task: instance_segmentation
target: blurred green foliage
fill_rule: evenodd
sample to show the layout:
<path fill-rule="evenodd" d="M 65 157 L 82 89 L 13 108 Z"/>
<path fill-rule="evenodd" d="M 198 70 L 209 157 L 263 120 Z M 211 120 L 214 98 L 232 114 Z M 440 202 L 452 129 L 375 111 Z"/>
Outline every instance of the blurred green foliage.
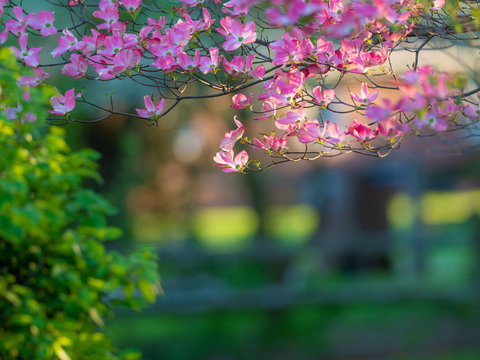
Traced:
<path fill-rule="evenodd" d="M 83 185 L 85 179 L 99 180 L 96 162 L 98 154 L 90 150 L 71 152 L 64 140 L 64 132 L 62 128 L 45 126 L 46 105 L 53 89 L 44 87 L 40 88 L 20 89 L 15 85 L 20 70 L 9 50 L 0 51 L 0 109 L 18 108 L 17 119 L 8 120 L 3 110 L 0 115 L 0 272 L 0 359 L 59 359 L 63 360 L 76 359 L 139 359 L 139 354 L 116 351 L 102 331 L 103 319 L 112 313 L 110 308 L 117 305 L 137 309 L 153 301 L 160 290 L 155 256 L 149 251 L 141 250 L 128 256 L 106 251 L 103 242 L 119 236 L 120 230 L 107 226 L 106 219 L 114 210 L 100 195 Z M 20 121 L 29 111 L 39 119 L 35 122 Z M 25 92 L 29 92 L 31 99 L 26 101 Z"/>
<path fill-rule="evenodd" d="M 477 360 L 480 355 L 477 342 L 478 336 L 477 326 L 480 314 L 476 305 L 453 304 L 433 302 L 413 302 L 400 301 L 391 303 L 320 305 L 296 306 L 288 308 L 266 310 L 262 309 L 241 309 L 182 314 L 150 314 L 146 316 L 131 316 L 115 319 L 107 328 L 115 342 L 127 345 L 141 346 L 146 358 L 177 360 L 222 359 L 237 360 L 254 358 L 283 360 L 292 359 L 312 360 L 321 359 L 336 359 L 443 360 Z M 133 335 L 130 328 L 138 329 Z"/>

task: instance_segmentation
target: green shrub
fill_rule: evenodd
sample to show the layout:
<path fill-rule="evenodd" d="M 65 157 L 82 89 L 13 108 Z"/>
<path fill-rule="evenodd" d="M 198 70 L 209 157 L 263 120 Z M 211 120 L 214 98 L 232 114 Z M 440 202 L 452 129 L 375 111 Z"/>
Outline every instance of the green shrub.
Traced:
<path fill-rule="evenodd" d="M 128 256 L 106 251 L 102 242 L 119 236 L 119 230 L 106 226 L 106 216 L 115 210 L 98 194 L 84 185 L 84 179 L 99 179 L 95 161 L 99 155 L 90 150 L 72 153 L 65 142 L 63 128 L 45 126 L 46 104 L 53 91 L 47 88 L 18 89 L 15 82 L 20 70 L 7 50 L 1 50 L 0 55 L 0 291 L 0 360 L 18 359 L 33 360 L 50 359 L 71 360 L 137 359 L 138 355 L 116 351 L 102 332 L 103 318 L 111 313 L 112 306 L 124 306 L 135 309 L 154 301 L 159 288 L 155 257 L 150 252 L 143 250 Z M 4 110 L 10 107 L 20 108 L 16 119 L 8 120 Z M 39 119 L 35 122 L 20 120 L 30 111 Z M 30 101 L 25 100 L 24 91 L 30 92 Z"/>

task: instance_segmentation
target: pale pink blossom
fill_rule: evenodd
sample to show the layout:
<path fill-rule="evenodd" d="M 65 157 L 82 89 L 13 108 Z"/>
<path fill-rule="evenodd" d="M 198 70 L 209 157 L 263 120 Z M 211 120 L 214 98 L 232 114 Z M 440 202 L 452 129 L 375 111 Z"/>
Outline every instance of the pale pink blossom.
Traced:
<path fill-rule="evenodd" d="M 40 30 L 40 34 L 45 37 L 51 36 L 57 34 L 57 29 L 54 25 L 54 12 L 50 11 L 39 11 L 38 16 L 30 21 L 30 26 L 36 30 Z"/>
<path fill-rule="evenodd" d="M 153 66 L 162 69 L 163 73 L 169 73 L 174 71 L 178 68 L 177 62 L 173 56 L 169 55 L 164 55 L 166 56 L 161 56 L 156 59 L 154 63 L 150 64 Z"/>
<path fill-rule="evenodd" d="M 272 63 L 276 65 L 284 65 L 288 63 L 297 62 L 304 60 L 314 49 L 313 45 L 309 39 L 300 40 L 294 37 L 287 33 L 283 33 L 282 40 L 278 40 L 270 44 L 270 48 L 275 51 L 275 56 Z"/>
<path fill-rule="evenodd" d="M 209 50 L 210 56 L 208 57 L 203 55 L 200 59 L 199 66 L 199 70 L 205 74 L 206 74 L 212 71 L 218 67 L 220 62 L 220 59 L 218 55 L 219 51 L 219 49 L 215 47 L 211 47 Z"/>
<path fill-rule="evenodd" d="M 88 68 L 88 65 L 85 58 L 81 55 L 77 54 L 72 54 L 70 58 L 70 63 L 66 64 L 62 69 L 62 74 L 66 75 L 74 79 L 77 79 L 82 77 L 85 75 Z"/>
<path fill-rule="evenodd" d="M 78 41 L 76 37 L 72 34 L 70 30 L 64 28 L 63 32 L 64 36 L 59 37 L 58 41 L 58 45 L 51 53 L 52 57 L 57 57 L 61 55 L 71 49 Z"/>
<path fill-rule="evenodd" d="M 154 30 L 159 31 L 163 29 L 163 28 L 166 24 L 166 17 L 162 16 L 163 17 L 159 17 L 157 21 L 156 19 L 149 17 L 148 20 L 148 25 L 152 27 Z"/>
<path fill-rule="evenodd" d="M 331 122 L 327 125 L 327 134 L 328 138 L 326 138 L 326 141 L 332 143 L 337 144 L 342 142 L 346 134 L 346 130 L 340 133 L 338 127 L 339 126 L 335 123 Z"/>
<path fill-rule="evenodd" d="M 117 7 L 115 6 L 109 6 L 102 10 L 98 10 L 94 11 L 93 16 L 100 19 L 104 20 L 104 23 L 97 25 L 98 30 L 99 29 L 108 30 L 112 30 L 112 28 L 119 20 L 119 12 Z"/>
<path fill-rule="evenodd" d="M 354 101 L 358 102 L 362 104 L 366 105 L 374 101 L 378 96 L 378 89 L 369 90 L 366 83 L 362 83 L 360 93 L 360 95 L 355 94 L 357 93 L 350 92 L 350 95 Z"/>
<path fill-rule="evenodd" d="M 37 67 L 39 63 L 39 58 L 38 54 L 42 49 L 42 47 L 38 48 L 30 47 L 32 48 L 27 48 L 28 34 L 21 34 L 18 38 L 20 49 L 13 47 L 9 47 L 13 52 L 14 56 L 20 59 L 23 59 L 26 65 L 32 67 Z"/>
<path fill-rule="evenodd" d="M 386 137 L 397 137 L 402 135 L 409 131 L 410 131 L 410 127 L 408 125 L 400 123 L 396 118 L 392 117 L 389 118 L 379 122 L 378 125 L 378 133 Z"/>
<path fill-rule="evenodd" d="M 200 50 L 196 49 L 194 57 L 193 59 L 185 53 L 186 52 L 180 51 L 177 55 L 177 62 L 180 67 L 186 71 L 194 71 L 200 64 Z"/>
<path fill-rule="evenodd" d="M 4 6 L 6 6 L 10 0 L 0 0 L 0 18 L 3 14 Z"/>
<path fill-rule="evenodd" d="M 12 11 L 17 19 L 13 19 L 6 21 L 5 26 L 10 32 L 16 36 L 20 36 L 26 33 L 26 29 L 32 22 L 35 18 L 35 13 L 30 13 L 25 16 L 23 10 L 22 6 L 13 7 Z"/>
<path fill-rule="evenodd" d="M 22 113 L 23 107 L 19 102 L 16 107 L 8 107 L 3 110 L 7 119 L 14 120 L 18 119 L 19 115 L 21 114 L 20 122 L 22 123 L 29 122 L 34 122 L 38 119 L 37 118 L 34 114 L 30 112 Z"/>
<path fill-rule="evenodd" d="M 259 3 L 263 1 L 261 0 L 230 0 L 222 5 L 225 7 L 222 10 L 222 12 L 227 13 L 235 17 L 243 16 L 247 15 L 251 7 L 254 6 Z M 219 0 L 214 1 L 219 2 Z"/>
<path fill-rule="evenodd" d="M 319 85 L 312 90 L 313 97 L 315 102 L 323 107 L 325 107 L 332 102 L 335 96 L 335 90 L 333 89 L 324 89 L 322 92 L 322 89 Z"/>
<path fill-rule="evenodd" d="M 245 58 L 241 55 L 237 55 L 233 57 L 233 59 L 229 62 L 222 54 L 222 62 L 224 69 L 226 73 L 232 76 L 237 76 L 251 72 L 252 65 L 255 58 L 255 54 L 250 54 Z M 264 71 L 263 74 L 264 76 Z"/>
<path fill-rule="evenodd" d="M 271 118 L 271 117 L 275 117 L 277 108 L 276 103 L 270 100 L 265 100 L 263 103 L 262 107 L 262 111 L 263 115 L 254 118 L 254 120 L 261 120 Z"/>
<path fill-rule="evenodd" d="M 146 26 L 141 28 L 138 34 L 124 34 L 123 36 L 124 48 L 126 49 L 130 49 L 136 47 L 145 40 L 151 31 L 152 31 L 153 27 L 149 26 Z"/>
<path fill-rule="evenodd" d="M 141 60 L 142 54 L 141 50 L 137 49 L 125 49 L 120 53 L 116 54 L 113 59 L 113 68 L 111 74 L 114 76 L 123 72 L 127 70 L 135 67 L 139 64 Z"/>
<path fill-rule="evenodd" d="M 217 152 L 217 153 L 213 159 L 215 163 L 215 166 L 224 167 L 222 171 L 227 173 L 238 172 L 242 171 L 247 163 L 249 158 L 248 153 L 244 150 L 240 152 L 235 156 L 233 149 L 227 151 L 221 151 Z"/>
<path fill-rule="evenodd" d="M 444 7 L 446 2 L 445 0 L 434 0 L 432 1 L 433 5 L 434 6 L 430 7 L 431 12 L 432 11 L 437 11 Z"/>
<path fill-rule="evenodd" d="M 125 7 L 128 12 L 132 13 L 136 11 L 142 4 L 142 0 L 121 0 L 122 5 Z"/>
<path fill-rule="evenodd" d="M 463 110 L 464 114 L 469 118 L 473 120 L 475 120 L 480 119 L 480 103 L 478 106 L 466 105 Z"/>
<path fill-rule="evenodd" d="M 301 107 L 295 111 L 290 111 L 284 115 L 280 115 L 275 124 L 278 129 L 283 130 L 287 130 L 293 132 L 295 126 L 303 123 L 306 119 L 306 113 L 305 109 Z"/>
<path fill-rule="evenodd" d="M 97 46 L 98 50 L 97 53 L 106 57 L 110 58 L 121 51 L 124 47 L 124 43 L 123 38 L 120 34 L 115 33 L 111 36 L 107 36 L 103 37 L 103 36 L 99 39 L 97 39 Z M 98 46 L 98 40 L 103 39 L 104 41 L 101 47 Z"/>
<path fill-rule="evenodd" d="M 299 136 L 299 141 L 303 143 L 310 143 L 319 140 L 324 140 L 327 129 L 327 124 L 324 124 L 322 127 L 319 123 L 317 119 L 312 119 L 305 123 L 297 129 L 297 133 Z"/>
<path fill-rule="evenodd" d="M 237 124 L 237 129 L 225 133 L 224 137 L 221 142 L 220 147 L 221 151 L 228 151 L 232 150 L 236 142 L 242 137 L 245 130 L 245 126 L 238 120 L 236 116 L 235 115 L 234 119 L 236 126 Z"/>
<path fill-rule="evenodd" d="M 253 139 L 253 142 L 257 145 L 252 147 L 255 149 L 257 149 L 272 150 L 278 152 L 280 152 L 288 149 L 287 146 L 287 139 L 283 136 L 279 138 L 278 138 L 273 134 L 269 136 L 264 135 L 262 139 L 260 140 L 256 138 Z"/>
<path fill-rule="evenodd" d="M 221 46 L 227 51 L 232 51 L 238 49 L 241 45 L 245 44 L 249 44 L 256 41 L 255 22 L 249 22 L 245 25 L 240 24 L 237 19 L 233 19 L 227 16 L 227 17 L 221 19 L 220 23 L 224 29 L 217 28 L 217 32 L 225 36 L 226 40 Z"/>
<path fill-rule="evenodd" d="M 99 55 L 95 55 L 90 57 L 88 61 L 90 66 L 91 64 L 97 73 L 99 79 L 110 79 L 114 77 L 112 73 L 113 67 L 113 62 L 111 59 L 107 59 L 104 57 Z"/>
<path fill-rule="evenodd" d="M 117 0 L 100 0 L 98 7 L 101 10 L 105 10 L 111 7 L 116 7 L 117 9 L 119 5 L 119 1 Z"/>
<path fill-rule="evenodd" d="M 50 77 L 50 74 L 46 73 L 43 69 L 42 69 L 37 68 L 33 69 L 35 75 L 33 76 L 22 76 L 17 79 L 17 85 L 20 86 L 28 86 L 35 87 L 42 83 L 45 79 Z"/>
<path fill-rule="evenodd" d="M 248 98 L 244 95 L 244 94 L 241 93 L 237 94 L 232 97 L 232 101 L 233 103 L 232 108 L 237 109 L 242 109 L 248 106 L 252 103 L 252 100 L 253 94 L 250 94 Z"/>
<path fill-rule="evenodd" d="M 8 39 L 8 35 L 9 33 L 8 29 L 4 29 L 4 30 L 0 32 L 0 44 L 4 44 Z"/>
<path fill-rule="evenodd" d="M 158 119 L 160 117 L 165 106 L 165 99 L 161 98 L 157 103 L 156 105 L 153 103 L 151 97 L 147 94 L 144 98 L 145 109 L 136 109 L 137 114 L 141 117 L 146 118 L 148 118 L 154 120 Z"/>
<path fill-rule="evenodd" d="M 75 98 L 81 97 L 81 94 L 79 93 L 75 95 L 75 91 L 72 87 L 72 89 L 65 91 L 65 95 L 59 94 L 50 98 L 50 102 L 53 107 L 53 110 L 49 110 L 49 112 L 55 115 L 62 116 L 66 115 L 72 111 L 76 107 L 76 102 Z"/>
<path fill-rule="evenodd" d="M 392 113 L 394 109 L 393 105 L 387 100 L 385 98 L 383 106 L 373 105 L 369 106 L 366 110 L 366 114 L 367 118 L 378 123 L 386 120 L 390 118 Z"/>

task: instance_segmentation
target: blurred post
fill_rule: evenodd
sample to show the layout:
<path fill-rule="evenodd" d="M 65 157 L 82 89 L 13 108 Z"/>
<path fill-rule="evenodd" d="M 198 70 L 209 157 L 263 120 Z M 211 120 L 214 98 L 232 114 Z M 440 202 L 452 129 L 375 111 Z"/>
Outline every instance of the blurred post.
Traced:
<path fill-rule="evenodd" d="M 407 182 L 407 187 L 412 199 L 416 205 L 417 212 L 411 233 L 411 239 L 410 239 L 414 253 L 414 271 L 415 275 L 419 276 L 425 273 L 426 269 L 426 248 L 424 226 L 419 210 L 421 197 L 425 188 L 424 183 L 426 174 L 422 171 L 423 167 L 418 161 L 411 160 L 410 164 L 409 175 Z"/>

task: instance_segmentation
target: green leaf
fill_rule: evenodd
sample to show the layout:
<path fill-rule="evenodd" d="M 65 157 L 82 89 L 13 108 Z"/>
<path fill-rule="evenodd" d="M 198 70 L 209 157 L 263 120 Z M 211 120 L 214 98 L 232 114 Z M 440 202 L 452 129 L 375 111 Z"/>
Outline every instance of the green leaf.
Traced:
<path fill-rule="evenodd" d="M 145 280 L 142 279 L 138 281 L 138 287 L 142 294 L 146 300 L 152 303 L 155 301 L 156 296 L 156 292 L 154 288 L 154 285 Z"/>

